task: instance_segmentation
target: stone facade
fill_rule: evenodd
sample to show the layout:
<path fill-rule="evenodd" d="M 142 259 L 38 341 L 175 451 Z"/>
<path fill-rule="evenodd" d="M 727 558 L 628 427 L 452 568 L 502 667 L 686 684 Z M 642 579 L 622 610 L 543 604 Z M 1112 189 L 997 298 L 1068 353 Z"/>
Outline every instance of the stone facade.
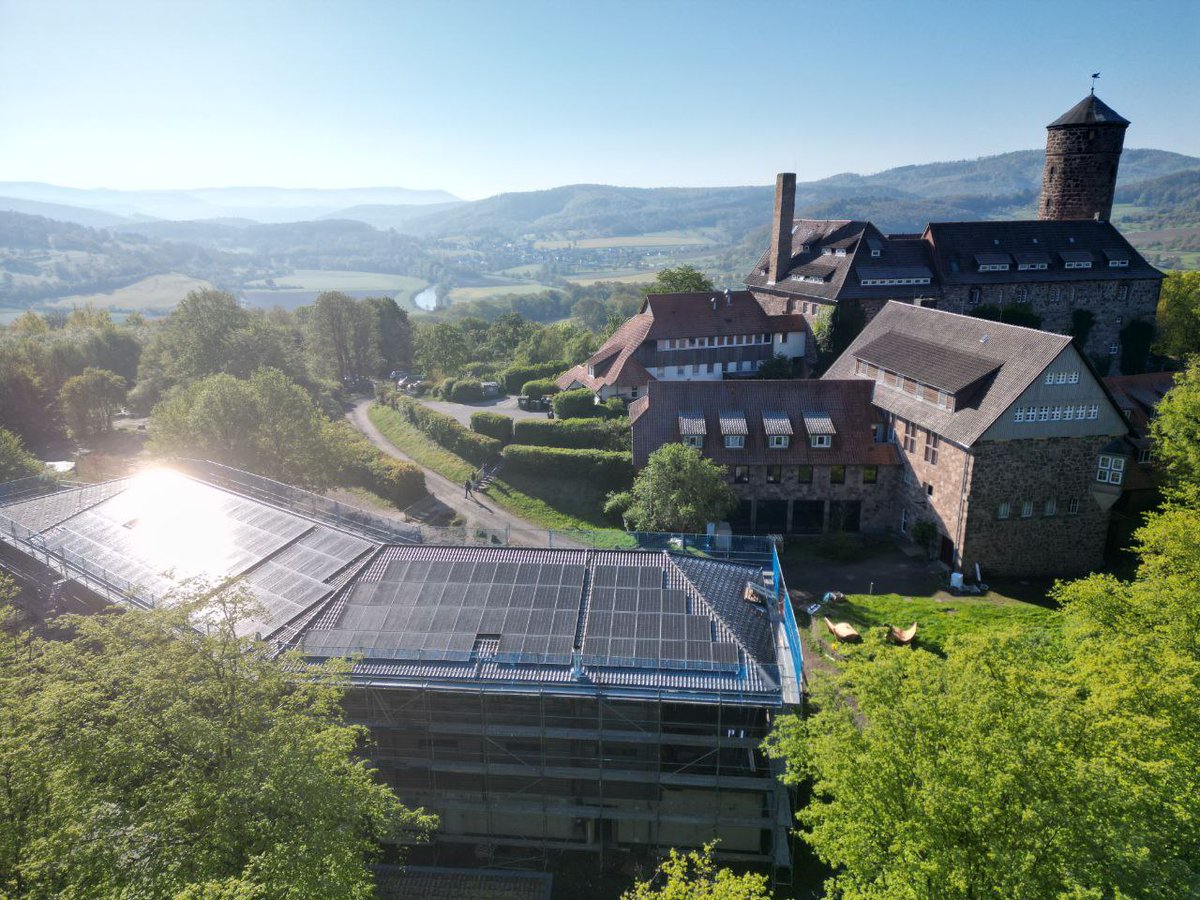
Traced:
<path fill-rule="evenodd" d="M 1096 481 L 1098 456 L 1112 438 L 1101 436 L 994 442 L 984 441 L 974 447 L 969 490 L 966 503 L 967 528 L 961 551 L 964 567 L 971 568 L 977 561 L 985 573 L 996 575 L 1076 575 L 1097 569 L 1103 561 L 1110 509 L 1096 498 L 1102 493 Z M 999 518 L 1002 503 L 1009 503 L 1008 518 Z M 1032 503 L 1032 516 L 1023 516 L 1025 503 Z M 1047 501 L 1053 501 L 1052 511 L 1047 511 Z M 1077 503 L 1077 512 L 1072 512 L 1072 501 Z"/>
<path fill-rule="evenodd" d="M 749 481 L 735 481 L 735 470 L 730 469 L 730 483 L 742 504 L 737 524 L 755 533 L 818 533 L 826 531 L 845 530 L 880 533 L 891 529 L 896 491 L 900 484 L 900 466 L 877 466 L 876 483 L 863 483 L 863 465 L 844 465 L 844 484 L 831 484 L 831 466 L 812 465 L 811 483 L 801 483 L 799 478 L 801 466 L 780 465 L 781 482 L 773 483 L 767 481 L 768 466 L 747 466 Z M 852 520 L 852 507 L 838 505 L 858 503 L 857 523 Z"/>
<path fill-rule="evenodd" d="M 1106 359 L 1111 359 L 1110 369 L 1102 374 L 1119 374 L 1121 331 L 1135 319 L 1154 323 L 1161 284 L 1159 279 L 1110 279 L 1099 280 L 1059 281 L 971 286 L 967 285 L 946 285 L 940 302 L 930 305 L 945 311 L 966 314 L 983 305 L 1002 306 L 1015 303 L 1028 303 L 1042 319 L 1041 330 L 1064 334 L 1072 333 L 1074 309 L 1090 311 L 1094 318 L 1084 351 L 1103 371 Z"/>
<path fill-rule="evenodd" d="M 962 499 L 969 484 L 972 458 L 970 452 L 919 426 L 896 420 L 892 426 L 901 455 L 903 468 L 896 492 L 889 527 L 911 536 L 914 524 L 923 520 L 930 520 L 952 545 L 948 554 L 943 542 L 931 549 L 950 567 L 956 564 L 954 552 L 961 543 L 966 512 Z M 912 441 L 905 441 L 911 427 Z"/>
<path fill-rule="evenodd" d="M 1081 124 L 1049 127 L 1047 133 L 1046 155 L 1038 218 L 1050 220 L 1099 219 L 1106 222 L 1110 219 L 1119 162 L 1126 128 L 1120 125 Z"/>

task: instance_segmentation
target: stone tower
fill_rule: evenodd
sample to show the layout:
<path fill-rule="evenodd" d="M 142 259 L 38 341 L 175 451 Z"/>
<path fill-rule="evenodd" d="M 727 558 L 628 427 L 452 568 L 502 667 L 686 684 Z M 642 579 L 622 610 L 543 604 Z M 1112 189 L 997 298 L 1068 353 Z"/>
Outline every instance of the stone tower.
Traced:
<path fill-rule="evenodd" d="M 1106 222 L 1110 218 L 1120 157 L 1126 128 L 1130 123 L 1092 94 L 1086 97 L 1047 127 L 1047 139 L 1042 189 L 1039 201 L 1039 220 L 1097 219 Z"/>

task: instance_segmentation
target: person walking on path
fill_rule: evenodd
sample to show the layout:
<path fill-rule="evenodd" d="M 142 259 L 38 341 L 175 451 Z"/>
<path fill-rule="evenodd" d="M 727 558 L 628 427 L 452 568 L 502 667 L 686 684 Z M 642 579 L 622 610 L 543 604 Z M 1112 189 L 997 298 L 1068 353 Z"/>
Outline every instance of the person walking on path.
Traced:
<path fill-rule="evenodd" d="M 470 498 L 472 494 L 472 482 L 470 478 L 466 478 L 464 482 L 464 498 Z"/>

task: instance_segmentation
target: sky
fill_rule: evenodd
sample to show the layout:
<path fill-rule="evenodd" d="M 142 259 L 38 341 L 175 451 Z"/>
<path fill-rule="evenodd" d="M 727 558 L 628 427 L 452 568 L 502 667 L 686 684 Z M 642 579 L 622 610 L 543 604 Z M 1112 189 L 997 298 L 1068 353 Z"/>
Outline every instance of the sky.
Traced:
<path fill-rule="evenodd" d="M 0 0 L 0 181 L 36 181 L 81 188 L 154 189 L 244 186 L 332 188 L 382 186 L 445 190 L 466 199 L 581 182 L 650 187 L 768 184 L 778 171 L 795 171 L 803 182 L 846 171 L 869 173 L 899 165 L 982 156 L 1044 146 L 1044 126 L 1088 93 L 1091 72 L 1101 71 L 1096 93 L 1133 123 L 1125 144 L 1200 155 L 1200 0 L 1006 0 L 826 0 L 815 2 L 628 0 L 539 2 L 226 0 Z"/>

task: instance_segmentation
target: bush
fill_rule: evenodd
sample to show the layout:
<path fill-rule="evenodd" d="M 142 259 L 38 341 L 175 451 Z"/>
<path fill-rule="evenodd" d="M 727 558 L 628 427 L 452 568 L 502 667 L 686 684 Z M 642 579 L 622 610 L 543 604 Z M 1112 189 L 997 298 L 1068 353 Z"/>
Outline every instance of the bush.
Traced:
<path fill-rule="evenodd" d="M 562 361 L 558 361 L 530 366 L 513 366 L 500 373 L 498 379 L 507 393 L 514 394 L 521 390 L 526 383 L 533 380 L 550 378 L 551 379 L 570 368 L 570 364 Z"/>
<path fill-rule="evenodd" d="M 543 478 L 550 472 L 554 477 L 577 479 L 597 488 L 607 491 L 625 491 L 633 484 L 634 471 L 631 454 L 627 452 L 620 452 L 584 449 L 568 449 L 525 446 L 514 444 L 503 449 L 506 470 L 516 474 L 536 475 Z"/>
<path fill-rule="evenodd" d="M 457 378 L 445 378 L 436 388 L 437 393 L 445 399 L 449 400 L 454 390 L 457 383 Z"/>
<path fill-rule="evenodd" d="M 480 465 L 493 462 L 500 453 L 503 445 L 498 440 L 470 431 L 453 418 L 428 408 L 410 398 L 397 396 L 395 400 L 395 408 L 406 416 L 407 420 L 441 446 L 475 465 Z"/>
<path fill-rule="evenodd" d="M 630 434 L 626 423 L 618 421 L 607 421 L 592 418 L 555 420 L 539 419 L 524 419 L 513 423 L 511 441 L 516 444 L 575 449 L 593 449 L 619 451 L 630 449 Z"/>
<path fill-rule="evenodd" d="M 456 403 L 475 403 L 483 400 L 482 386 L 480 381 L 472 379 L 463 379 L 455 382 L 451 390 L 443 396 Z"/>
<path fill-rule="evenodd" d="M 554 413 L 560 419 L 604 416 L 607 408 L 596 405 L 594 394 L 587 387 L 556 394 L 553 400 Z"/>
<path fill-rule="evenodd" d="M 483 411 L 471 413 L 470 419 L 472 431 L 495 439 L 505 444 L 511 443 L 514 435 L 514 423 L 512 418 L 506 415 Z"/>
<path fill-rule="evenodd" d="M 360 470 L 356 485 L 366 489 L 391 502 L 400 508 L 406 508 L 427 494 L 423 470 L 417 465 L 390 457 L 381 452 L 377 452 L 364 469 Z"/>
<path fill-rule="evenodd" d="M 627 409 L 626 405 L 622 399 L 618 397 L 610 397 L 603 405 L 607 412 L 608 418 L 620 418 L 627 416 Z"/>
<path fill-rule="evenodd" d="M 521 395 L 529 397 L 538 398 L 559 393 L 559 389 L 553 380 L 546 379 L 530 380 L 521 386 Z"/>

